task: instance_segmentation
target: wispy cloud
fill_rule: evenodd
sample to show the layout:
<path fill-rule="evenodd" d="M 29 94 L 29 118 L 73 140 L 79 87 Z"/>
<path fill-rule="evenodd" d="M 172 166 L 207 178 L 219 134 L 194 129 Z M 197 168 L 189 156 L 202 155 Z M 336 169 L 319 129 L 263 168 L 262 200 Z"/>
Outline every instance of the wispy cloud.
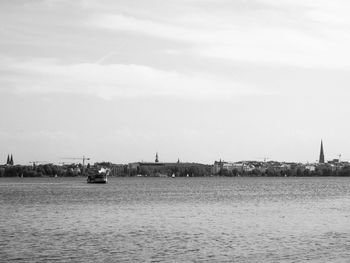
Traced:
<path fill-rule="evenodd" d="M 7 60 L 6 65 L 1 64 L 0 69 L 9 71 L 13 73 L 4 77 L 0 77 L 0 82 L 9 86 L 17 93 L 81 93 L 95 95 L 105 99 L 110 99 L 114 97 L 174 97 L 192 99 L 227 99 L 233 96 L 255 94 L 257 91 L 242 84 L 234 81 L 200 73 L 185 74 L 174 71 L 166 71 L 140 65 L 134 65 L 114 64 L 104 65 L 91 63 L 87 63 L 68 65 L 62 65 L 53 60 L 38 60 L 15 61 Z"/>
<path fill-rule="evenodd" d="M 278 2 L 266 0 L 256 2 L 261 4 L 262 8 L 244 8 L 242 14 L 235 10 L 236 6 L 232 4 L 232 9 L 220 10 L 216 7 L 213 15 L 207 10 L 199 9 L 201 13 L 194 15 L 188 14 L 175 15 L 171 18 L 155 19 L 135 16 L 120 13 L 108 14 L 104 13 L 93 15 L 87 23 L 88 26 L 102 29 L 113 30 L 154 37 L 160 40 L 165 39 L 177 42 L 184 42 L 190 45 L 189 49 L 194 55 L 254 63 L 264 63 L 289 65 L 301 67 L 350 69 L 350 54 L 346 51 L 350 43 L 350 37 L 347 37 L 347 31 L 350 26 L 350 20 L 345 14 L 344 10 L 336 5 L 329 5 L 325 1 L 305 3 L 301 1 L 291 2 L 286 0 Z M 253 6 L 251 2 L 241 5 Z M 350 7 L 345 2 L 345 7 Z M 343 0 L 338 2 L 343 4 Z"/>

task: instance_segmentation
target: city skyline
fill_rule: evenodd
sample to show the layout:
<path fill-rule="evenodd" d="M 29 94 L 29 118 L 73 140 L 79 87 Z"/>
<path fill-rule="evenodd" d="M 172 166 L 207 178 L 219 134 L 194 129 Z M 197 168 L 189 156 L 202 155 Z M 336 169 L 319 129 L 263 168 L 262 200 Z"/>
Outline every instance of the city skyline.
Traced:
<path fill-rule="evenodd" d="M 350 160 L 348 159 L 341 159 L 342 155 L 338 154 L 335 158 L 325 158 L 324 150 L 323 145 L 323 140 L 321 140 L 319 155 L 319 159 L 312 162 L 308 161 L 304 162 L 289 160 L 282 160 L 272 159 L 266 156 L 262 158 L 256 158 L 243 160 L 243 159 L 236 160 L 228 159 L 225 160 L 221 158 L 212 160 L 212 163 L 202 163 L 211 165 L 210 164 L 218 162 L 226 162 L 230 163 L 241 162 L 259 162 L 263 163 L 268 162 L 295 163 L 313 163 L 324 164 L 328 162 L 332 163 L 336 162 L 338 163 L 343 162 L 348 163 Z M 63 164 L 61 165 L 72 163 L 81 163 L 83 166 L 89 163 L 90 159 L 92 162 L 91 163 L 105 162 L 118 163 L 110 160 L 95 160 L 91 158 L 84 155 L 79 157 L 62 157 L 57 160 L 53 161 L 48 160 L 44 161 L 33 160 L 28 162 L 33 165 L 38 164 Z M 136 162 L 145 163 L 197 163 L 190 160 L 180 161 L 180 158 L 177 158 L 177 161 L 171 160 L 160 160 L 158 152 L 156 152 L 154 157 L 154 161 L 148 159 L 144 160 L 131 160 L 126 163 L 134 163 Z M 6 165 L 14 165 L 13 154 L 7 154 L 7 158 Z M 24 165 L 29 164 L 27 163 L 15 163 L 20 165 Z"/>
<path fill-rule="evenodd" d="M 97 161 L 108 160 L 117 163 L 126 163 L 139 160 L 154 160 L 154 153 L 159 152 L 162 160 L 178 160 L 211 163 L 215 160 L 255 160 L 267 158 L 280 161 L 315 162 L 318 158 L 320 138 L 326 143 L 326 159 L 331 160 L 341 154 L 344 159 L 350 159 L 349 125 L 345 122 L 350 113 L 348 105 L 350 58 L 348 32 L 350 3 L 342 0 L 309 2 L 298 0 L 205 1 L 189 0 L 165 1 L 106 1 L 82 0 L 78 1 L 56 0 L 25 1 L 15 0 L 0 2 L 0 117 L 2 121 L 0 128 L 1 157 L 5 160 L 8 153 L 14 154 L 15 162 L 28 163 L 33 160 L 58 161 L 60 157 L 77 157 L 85 155 Z"/>

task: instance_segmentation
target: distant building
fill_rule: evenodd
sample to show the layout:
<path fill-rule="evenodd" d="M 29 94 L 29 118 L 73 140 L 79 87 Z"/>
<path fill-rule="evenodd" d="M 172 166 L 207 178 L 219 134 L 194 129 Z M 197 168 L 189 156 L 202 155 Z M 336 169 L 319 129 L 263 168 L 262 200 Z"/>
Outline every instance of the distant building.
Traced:
<path fill-rule="evenodd" d="M 163 177 L 170 176 L 173 174 L 177 176 L 193 176 L 207 176 L 211 174 L 211 170 L 212 166 L 204 164 L 196 163 L 187 163 L 179 162 L 181 163 L 176 162 L 172 163 L 154 162 L 135 162 L 133 163 L 129 163 L 127 167 L 127 171 L 130 176 L 156 176 Z"/>
<path fill-rule="evenodd" d="M 142 173 L 144 171 L 156 171 L 158 170 L 165 165 L 164 163 L 154 162 L 133 162 L 135 163 L 130 163 L 128 164 L 128 168 L 129 172 L 133 171 L 137 173 L 138 174 Z"/>
<path fill-rule="evenodd" d="M 308 165 L 305 165 L 305 169 L 311 172 L 314 172 L 316 169 L 315 165 L 310 164 L 306 164 Z"/>
<path fill-rule="evenodd" d="M 220 161 L 215 161 L 212 169 L 213 174 L 218 174 L 222 169 L 224 164 L 228 162 L 225 162 L 221 161 L 221 158 Z"/>
<path fill-rule="evenodd" d="M 321 139 L 321 146 L 320 151 L 319 162 L 320 164 L 324 164 L 325 162 L 324 153 L 323 146 L 323 142 Z"/>
<path fill-rule="evenodd" d="M 156 153 L 155 162 L 155 163 L 159 163 L 158 153 Z"/>
<path fill-rule="evenodd" d="M 253 171 L 256 167 L 252 164 L 243 162 L 226 162 L 219 160 L 221 161 L 215 161 L 213 167 L 213 172 L 214 174 L 218 174 L 221 171 L 226 171 L 230 172 L 234 171 L 241 172 L 249 172 Z"/>
<path fill-rule="evenodd" d="M 6 165 L 10 166 L 8 165 L 14 165 L 13 157 L 11 153 L 11 157 L 10 155 L 7 156 L 7 160 Z"/>
<path fill-rule="evenodd" d="M 328 164 L 332 164 L 335 165 L 340 164 L 340 160 L 338 159 L 334 159 L 330 161 L 328 161 Z"/>

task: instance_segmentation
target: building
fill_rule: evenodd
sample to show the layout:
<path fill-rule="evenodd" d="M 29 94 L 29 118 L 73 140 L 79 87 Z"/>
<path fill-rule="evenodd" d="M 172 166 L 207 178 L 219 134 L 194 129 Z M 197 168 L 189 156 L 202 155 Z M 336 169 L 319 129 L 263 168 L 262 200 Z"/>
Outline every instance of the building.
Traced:
<path fill-rule="evenodd" d="M 7 160 L 6 165 L 11 166 L 9 165 L 14 165 L 13 157 L 12 153 L 10 157 L 10 155 L 7 156 Z"/>
<path fill-rule="evenodd" d="M 320 151 L 319 162 L 320 164 L 324 164 L 325 162 L 324 153 L 323 146 L 323 142 L 321 139 L 321 146 Z"/>
<path fill-rule="evenodd" d="M 213 169 L 213 174 L 217 174 L 221 172 L 221 171 L 225 171 L 230 172 L 235 171 L 239 173 L 244 172 L 251 172 L 256 168 L 255 165 L 252 164 L 248 162 L 225 162 L 220 160 L 219 162 L 217 161 L 214 162 Z"/>
<path fill-rule="evenodd" d="M 202 164 L 198 163 L 190 163 L 176 162 L 172 163 L 148 162 L 135 162 L 133 163 L 129 163 L 127 169 L 129 176 L 157 176 L 162 177 L 175 175 L 176 176 L 207 176 L 211 175 L 211 171 L 212 167 L 211 165 Z"/>
<path fill-rule="evenodd" d="M 307 164 L 306 166 L 305 164 L 305 169 L 311 172 L 317 171 L 316 170 L 316 166 L 311 164 Z"/>

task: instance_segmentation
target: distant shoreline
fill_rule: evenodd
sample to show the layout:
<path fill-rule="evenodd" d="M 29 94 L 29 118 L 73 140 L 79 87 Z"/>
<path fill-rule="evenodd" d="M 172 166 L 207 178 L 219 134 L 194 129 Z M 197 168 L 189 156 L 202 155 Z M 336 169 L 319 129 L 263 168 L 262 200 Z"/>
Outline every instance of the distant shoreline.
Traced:
<path fill-rule="evenodd" d="M 183 163 L 179 162 L 175 163 L 144 162 L 140 162 L 125 164 L 115 164 L 107 162 L 95 163 L 91 165 L 73 164 L 60 165 L 50 164 L 28 165 L 4 165 L 0 166 L 0 177 L 86 177 L 98 173 L 99 169 L 104 168 L 109 169 L 109 177 L 157 177 L 161 178 L 174 177 L 270 177 L 325 177 L 329 176 L 350 177 L 350 164 L 346 162 L 330 162 L 322 164 L 281 163 L 273 161 L 265 162 L 258 162 L 256 161 L 231 163 L 220 161 L 212 165 L 196 163 Z"/>

